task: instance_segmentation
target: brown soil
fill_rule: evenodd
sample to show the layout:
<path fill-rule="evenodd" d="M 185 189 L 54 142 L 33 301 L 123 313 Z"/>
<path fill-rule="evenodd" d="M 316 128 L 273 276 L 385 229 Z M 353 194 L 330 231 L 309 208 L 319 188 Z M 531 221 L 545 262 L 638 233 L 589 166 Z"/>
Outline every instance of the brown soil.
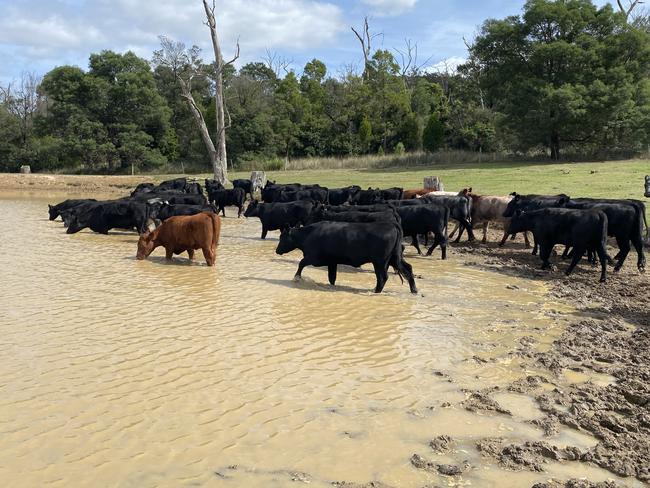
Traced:
<path fill-rule="evenodd" d="M 569 326 L 548 352 L 540 353 L 522 343 L 513 354 L 548 370 L 556 377 L 566 370 L 603 373 L 613 376 L 617 380 L 611 385 L 598 385 L 591 382 L 577 383 L 565 388 L 543 389 L 546 379 L 538 376 L 530 376 L 509 386 L 509 390 L 533 395 L 546 415 L 544 419 L 533 421 L 551 435 L 562 424 L 593 434 L 600 441 L 595 447 L 584 452 L 574 449 L 559 451 L 543 443 L 527 443 L 523 445 L 501 445 L 499 440 L 486 439 L 478 443 L 482 453 L 497 459 L 499 463 L 512 469 L 542 470 L 546 459 L 580 460 L 594 463 L 620 476 L 630 476 L 650 483 L 650 288 L 647 275 L 640 274 L 636 268 L 636 252 L 631 252 L 621 273 L 610 273 L 606 284 L 598 284 L 599 271 L 583 261 L 572 276 L 567 278 L 563 273 L 569 263 L 555 256 L 556 272 L 539 270 L 539 258 L 531 255 L 522 245 L 509 243 L 503 249 L 495 245 L 498 235 L 493 233 L 488 244 L 461 244 L 453 250 L 457 253 L 469 254 L 466 264 L 514 276 L 533 277 L 548 284 L 552 296 L 576 306 L 576 321 Z M 464 406 L 471 409 L 499 410 L 498 405 L 489 399 L 489 392 L 474 392 Z M 565 486 L 602 486 L 572 483 Z M 550 487 L 563 485 L 545 484 Z"/>
<path fill-rule="evenodd" d="M 124 176 L 78 175 L 32 174 L 0 173 L 0 191 L 10 191 L 29 192 L 33 191 L 59 193 L 105 195 L 117 195 L 122 196 L 130 191 L 139 183 L 151 181 L 158 182 L 167 178 L 163 176 Z"/>

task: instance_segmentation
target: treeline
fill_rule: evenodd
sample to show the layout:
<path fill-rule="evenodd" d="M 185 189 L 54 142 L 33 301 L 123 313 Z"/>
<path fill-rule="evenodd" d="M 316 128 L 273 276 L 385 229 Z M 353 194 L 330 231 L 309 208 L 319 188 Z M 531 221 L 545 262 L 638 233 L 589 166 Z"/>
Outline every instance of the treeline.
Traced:
<path fill-rule="evenodd" d="M 227 132 L 228 160 L 231 167 L 279 169 L 287 159 L 317 156 L 345 156 L 445 149 L 546 155 L 557 160 L 564 154 L 634 153 L 647 150 L 650 139 L 650 39 L 644 22 L 632 23 L 609 5 L 598 9 L 590 0 L 528 0 L 521 15 L 485 22 L 470 49 L 469 61 L 452 72 L 430 73 L 420 70 L 410 53 L 376 49 L 361 68 L 334 77 L 317 58 L 306 64 L 300 74 L 273 63 L 255 62 L 224 72 L 224 89 L 229 125 Z M 29 74 L 0 92 L 0 171 L 15 171 L 22 164 L 30 164 L 34 170 L 71 170 L 91 172 L 126 172 L 133 166 L 143 171 L 174 163 L 209 171 L 208 157 L 186 97 L 182 97 L 181 83 L 191 83 L 192 97 L 213 134 L 215 116 L 213 66 L 200 59 L 198 49 L 192 48 L 179 64 L 160 63 L 161 55 L 148 62 L 129 52 L 121 55 L 108 50 L 90 56 L 88 71 L 69 66 L 57 67 L 39 79 Z"/>

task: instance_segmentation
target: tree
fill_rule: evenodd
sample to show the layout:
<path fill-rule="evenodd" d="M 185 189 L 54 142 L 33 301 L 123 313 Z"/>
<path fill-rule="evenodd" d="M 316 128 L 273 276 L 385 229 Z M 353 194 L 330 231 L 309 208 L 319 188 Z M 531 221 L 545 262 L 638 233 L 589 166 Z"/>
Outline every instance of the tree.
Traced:
<path fill-rule="evenodd" d="M 367 80 L 368 74 L 368 69 L 370 64 L 372 52 L 371 44 L 374 38 L 375 38 L 382 34 L 371 34 L 369 26 L 368 17 L 365 16 L 363 26 L 360 32 L 352 26 L 351 29 L 357 38 L 361 46 L 364 62 L 363 80 Z"/>
<path fill-rule="evenodd" d="M 423 132 L 423 146 L 426 151 L 432 153 L 441 148 L 444 142 L 444 124 L 441 122 L 436 114 L 432 114 L 429 118 Z"/>
<path fill-rule="evenodd" d="M 202 139 L 209 157 L 216 179 L 224 183 L 227 176 L 227 171 L 219 152 L 212 139 L 201 107 L 194 97 L 192 89 L 192 83 L 197 78 L 201 79 L 206 76 L 200 56 L 200 50 L 197 46 L 187 49 L 183 43 L 174 41 L 161 35 L 160 40 L 162 49 L 154 52 L 153 63 L 157 66 L 169 69 L 178 83 L 181 97 L 186 101 Z"/>
<path fill-rule="evenodd" d="M 364 152 L 368 152 L 372 139 L 372 126 L 370 120 L 364 116 L 361 121 L 359 128 L 358 135 L 361 146 Z"/>
<path fill-rule="evenodd" d="M 627 25 L 623 16 L 614 12 L 610 4 L 598 9 L 588 0 L 530 0 L 525 4 L 523 15 L 486 21 L 470 50 L 472 61 L 481 71 L 480 82 L 487 98 L 486 104 L 502 113 L 505 127 L 517 135 L 521 149 L 530 149 L 543 144 L 549 149 L 551 158 L 559 160 L 562 145 L 600 148 L 620 144 L 628 131 L 622 129 L 634 124 L 634 109 L 637 105 L 640 84 L 644 82 L 650 69 L 650 45 L 648 34 Z"/>
<path fill-rule="evenodd" d="M 239 58 L 239 42 L 237 42 L 236 49 L 236 53 L 232 59 L 225 62 L 222 55 L 217 29 L 215 14 L 216 5 L 214 0 L 210 7 L 207 0 L 203 0 L 203 4 L 207 20 L 206 25 L 209 26 L 215 59 L 214 71 L 215 83 L 216 136 L 216 159 L 213 163 L 214 174 L 214 178 L 222 183 L 227 182 L 227 162 L 226 139 L 226 131 L 230 126 L 230 119 L 225 106 L 224 87 L 223 80 L 224 72 L 226 67 L 233 64 Z"/>

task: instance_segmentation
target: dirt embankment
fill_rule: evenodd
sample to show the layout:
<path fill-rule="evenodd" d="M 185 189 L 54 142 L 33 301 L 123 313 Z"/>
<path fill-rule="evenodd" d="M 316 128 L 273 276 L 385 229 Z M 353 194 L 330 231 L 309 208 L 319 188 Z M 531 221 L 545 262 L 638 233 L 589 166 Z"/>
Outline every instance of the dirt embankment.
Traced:
<path fill-rule="evenodd" d="M 594 463 L 620 476 L 633 477 L 650 484 L 650 276 L 639 273 L 636 268 L 636 253 L 632 251 L 624 268 L 620 273 L 610 273 L 606 284 L 598 284 L 598 271 L 584 262 L 569 279 L 562 274 L 569 264 L 556 256 L 554 260 L 558 269 L 550 272 L 539 270 L 539 258 L 521 249 L 513 252 L 511 244 L 502 249 L 493 244 L 483 245 L 463 244 L 455 251 L 472 255 L 467 264 L 514 276 L 532 277 L 547 282 L 551 295 L 577 307 L 576 319 L 547 352 L 536 352 L 530 348 L 520 347 L 512 353 L 537 367 L 541 366 L 557 377 L 566 372 L 607 374 L 616 379 L 610 384 L 597 384 L 593 382 L 575 383 L 567 387 L 543 388 L 545 381 L 537 377 L 530 377 L 509 386 L 510 391 L 524 392 L 534 397 L 546 416 L 535 422 L 551 434 L 562 424 L 593 434 L 600 442 L 591 449 L 582 451 L 576 448 L 559 451 L 541 443 L 506 445 L 497 440 L 487 439 L 478 443 L 479 450 L 509 469 L 541 470 L 545 459 L 573 460 Z M 609 249 L 613 256 L 617 249 Z M 495 233 L 492 242 L 499 237 Z"/>
<path fill-rule="evenodd" d="M 97 195 L 111 195 L 122 196 L 129 193 L 137 184 L 150 181 L 158 182 L 166 179 L 161 176 L 127 176 L 75 175 L 0 173 L 0 191 L 9 192 L 43 192 Z"/>

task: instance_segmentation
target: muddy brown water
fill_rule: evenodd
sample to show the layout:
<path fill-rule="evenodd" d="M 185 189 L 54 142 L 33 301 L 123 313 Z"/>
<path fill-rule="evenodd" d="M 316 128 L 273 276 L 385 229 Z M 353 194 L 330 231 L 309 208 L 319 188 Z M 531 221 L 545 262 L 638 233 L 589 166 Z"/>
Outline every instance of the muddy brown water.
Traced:
<path fill-rule="evenodd" d="M 397 487 L 420 487 L 430 482 L 442 486 L 526 486 L 551 478 L 585 477 L 593 481 L 611 479 L 635 487 L 633 480 L 621 480 L 597 467 L 576 463 L 549 463 L 546 473 L 508 472 L 480 457 L 474 446 L 476 440 L 491 435 L 516 440 L 544 440 L 541 430 L 527 422 L 541 415 L 534 401 L 527 396 L 500 392 L 495 398 L 514 415 L 470 413 L 457 404 L 468 396 L 463 390 L 502 386 L 528 374 L 547 374 L 527 369 L 508 355 L 523 336 L 533 337 L 543 350 L 561 333 L 571 309 L 547 300 L 542 284 L 469 267 L 453 250 L 448 261 L 406 255 L 418 276 L 419 295 L 415 296 L 392 275 L 382 296 L 371 293 L 375 279 L 371 270 L 340 269 L 337 288 L 327 285 L 327 271 L 307 267 L 302 283 L 291 281 L 301 253 L 276 256 L 277 232 L 266 242 L 259 240 L 259 220 L 225 218 L 216 268 L 208 268 L 201 259 L 191 264 L 184 255 L 167 264 L 160 249 L 146 262 L 135 261 L 137 235 L 127 232 L 65 234 L 62 223 L 47 221 L 47 203 L 64 199 L 63 195 L 43 197 L 6 194 L 0 197 L 0 233 L 3 237 L 0 258 L 0 478 L 5 486 L 286 486 L 308 481 L 313 486 L 330 486 L 333 481 L 367 482 L 375 479 Z M 473 467 L 461 476 L 451 478 L 415 469 L 408 460 L 415 452 L 440 463 L 468 461 Z M 587 448 L 597 442 L 595 438 L 564 427 L 551 443 Z M 429 449 L 428 441 L 444 433 L 458 441 L 454 453 L 438 456 Z"/>

